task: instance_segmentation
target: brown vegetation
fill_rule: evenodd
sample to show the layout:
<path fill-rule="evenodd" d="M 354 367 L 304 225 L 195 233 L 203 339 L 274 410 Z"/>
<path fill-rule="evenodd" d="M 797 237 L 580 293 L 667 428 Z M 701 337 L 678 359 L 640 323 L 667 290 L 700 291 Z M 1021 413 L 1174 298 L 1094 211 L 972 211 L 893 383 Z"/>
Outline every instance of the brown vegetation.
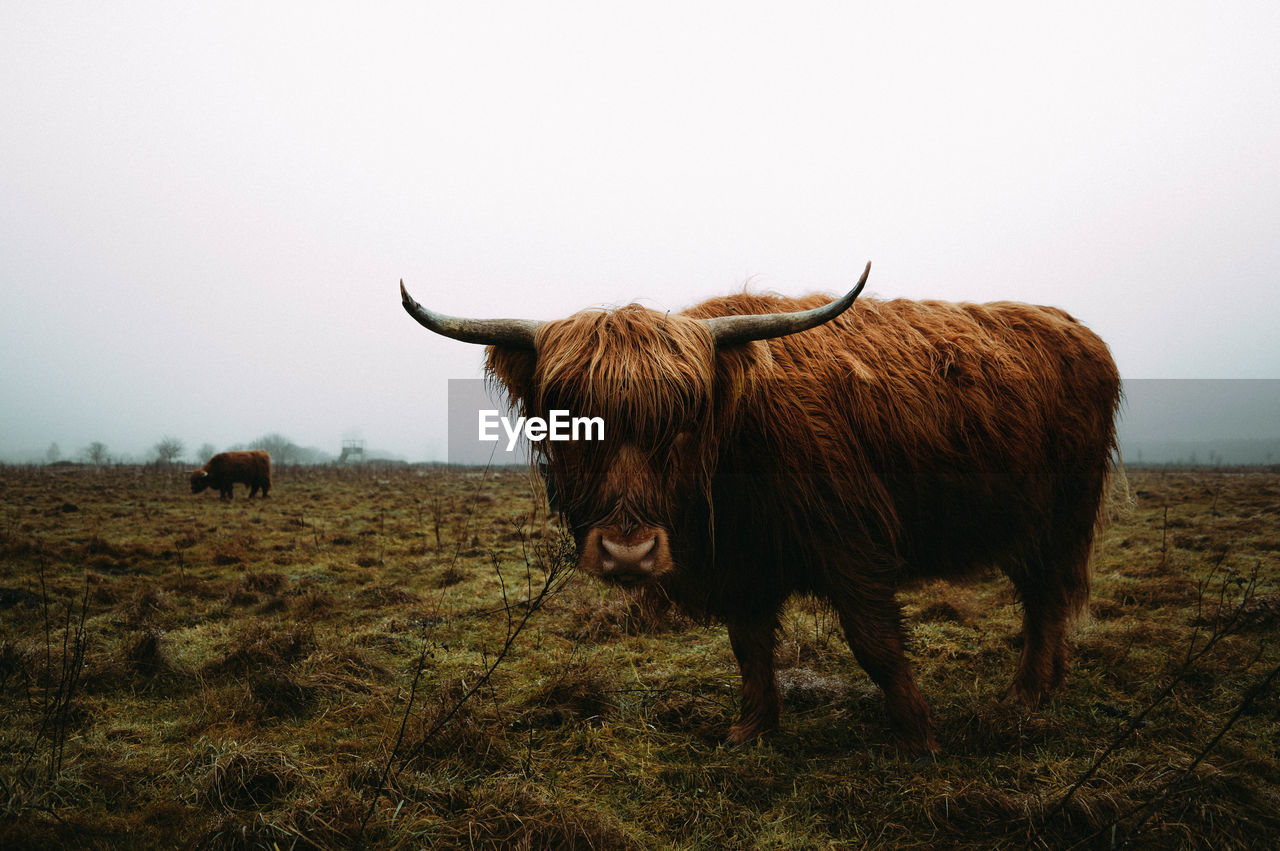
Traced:
<path fill-rule="evenodd" d="M 776 735 L 738 749 L 719 744 L 732 719 L 736 674 L 726 634 L 558 570 L 567 555 L 524 470 L 481 476 L 455 469 L 290 469 L 272 500 L 228 504 L 191 497 L 181 474 L 161 469 L 57 470 L 8 467 L 0 476 L 0 847 L 399 847 L 490 845 L 617 848 L 666 846 L 1095 847 L 1103 845 L 1269 847 L 1280 837 L 1280 619 L 1280 471 L 1129 471 L 1129 493 L 1098 543 L 1091 617 L 1074 633 L 1075 675 L 1035 714 L 997 699 L 1019 647 L 1019 610 L 1008 584 L 993 574 L 963 587 L 934 581 L 903 592 L 912 665 L 936 712 L 942 759 L 921 767 L 897 758 L 879 721 L 882 700 L 844 646 L 837 617 L 811 597 L 797 598 L 786 611 L 776 658 L 787 721 Z"/>

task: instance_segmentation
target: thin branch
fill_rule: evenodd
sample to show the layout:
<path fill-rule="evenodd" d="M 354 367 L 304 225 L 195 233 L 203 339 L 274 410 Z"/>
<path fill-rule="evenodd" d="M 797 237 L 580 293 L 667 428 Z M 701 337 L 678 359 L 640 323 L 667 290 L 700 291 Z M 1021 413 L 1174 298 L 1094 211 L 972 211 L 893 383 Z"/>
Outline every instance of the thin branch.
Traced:
<path fill-rule="evenodd" d="M 1244 585 L 1239 602 L 1235 605 L 1229 615 L 1212 630 L 1203 646 L 1194 649 L 1200 634 L 1198 629 L 1192 634 L 1184 660 L 1165 687 L 1148 703 L 1142 711 L 1132 718 L 1121 732 L 1113 738 L 1088 768 L 1072 785 L 1056 804 L 1040 821 L 1040 827 L 1033 828 L 1033 841 L 1043 842 L 1039 830 L 1061 813 L 1079 790 L 1094 777 L 1108 758 L 1138 729 L 1143 726 L 1147 716 L 1166 700 L 1191 671 L 1195 664 L 1209 653 L 1224 638 L 1236 632 L 1247 604 L 1252 600 L 1257 584 L 1258 570 L 1255 566 L 1249 579 Z M 1207 577 L 1200 584 L 1197 622 L 1203 620 L 1203 599 L 1209 581 L 1216 573 L 1221 564 L 1220 558 Z M 1219 612 L 1224 608 L 1228 582 L 1224 579 L 1219 590 Z"/>

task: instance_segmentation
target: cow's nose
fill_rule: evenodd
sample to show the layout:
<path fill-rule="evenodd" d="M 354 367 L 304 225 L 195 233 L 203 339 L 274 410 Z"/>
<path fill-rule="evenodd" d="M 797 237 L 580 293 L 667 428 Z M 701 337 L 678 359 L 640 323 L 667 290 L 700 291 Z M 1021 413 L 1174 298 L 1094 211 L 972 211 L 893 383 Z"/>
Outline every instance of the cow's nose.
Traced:
<path fill-rule="evenodd" d="M 625 544 L 606 537 L 600 537 L 601 544 L 609 557 L 604 560 L 606 569 L 622 566 L 630 567 L 643 566 L 642 562 L 653 550 L 657 541 L 656 536 L 631 544 Z"/>

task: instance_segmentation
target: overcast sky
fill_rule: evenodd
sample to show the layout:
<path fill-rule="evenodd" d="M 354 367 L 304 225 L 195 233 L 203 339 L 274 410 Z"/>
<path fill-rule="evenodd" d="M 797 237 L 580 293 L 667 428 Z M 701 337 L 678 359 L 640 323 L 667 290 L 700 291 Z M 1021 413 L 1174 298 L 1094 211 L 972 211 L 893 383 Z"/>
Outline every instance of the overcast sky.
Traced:
<path fill-rule="evenodd" d="M 93 440 L 141 458 L 163 434 L 222 448 L 272 431 L 336 453 L 344 435 L 413 459 L 444 456 L 446 379 L 480 376 L 481 349 L 429 335 L 402 312 L 396 286 L 402 277 L 418 300 L 448 314 L 556 318 L 589 306 L 633 302 L 673 310 L 744 286 L 790 294 L 843 290 L 874 260 L 869 291 L 880 297 L 1019 300 L 1063 306 L 1104 336 L 1126 378 L 1280 378 L 1280 88 L 1280 3 L 546 3 L 86 3 L 9 0 L 0 11 L 0 457 L 42 452 L 54 441 L 68 457 Z"/>

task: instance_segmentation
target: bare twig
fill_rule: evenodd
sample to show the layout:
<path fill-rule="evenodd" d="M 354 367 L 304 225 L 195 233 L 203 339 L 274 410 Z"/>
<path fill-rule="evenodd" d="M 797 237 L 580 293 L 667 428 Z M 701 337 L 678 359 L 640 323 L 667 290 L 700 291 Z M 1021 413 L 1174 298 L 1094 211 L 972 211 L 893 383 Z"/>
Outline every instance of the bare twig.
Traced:
<path fill-rule="evenodd" d="M 532 581 L 532 562 L 522 540 L 528 597 L 515 603 L 508 596 L 507 586 L 497 554 L 491 553 L 494 569 L 499 580 L 502 598 L 502 608 L 491 610 L 488 614 L 503 614 L 506 620 L 504 642 L 490 660 L 486 649 L 484 656 L 484 667 L 479 677 L 467 687 L 448 709 L 440 713 L 421 737 L 420 744 L 428 742 L 442 731 L 474 696 L 489 685 L 494 674 L 507 657 L 515 642 L 533 616 L 548 599 L 564 587 L 573 570 L 559 561 L 549 559 L 543 564 L 544 574 L 541 586 L 535 590 Z M 381 773 L 378 786 L 357 831 L 357 836 L 362 836 L 379 800 L 398 779 L 399 775 L 412 760 L 401 755 L 408 723 L 433 646 L 424 636 L 424 645 L 417 662 L 407 701 L 398 728 L 395 742 L 389 752 Z M 466 524 L 459 535 L 451 566 L 457 562 L 465 534 Z M 469 505 L 465 516 L 469 521 L 472 511 Z M 472 502 L 479 492 L 478 484 Z"/>
<path fill-rule="evenodd" d="M 1241 596 L 1228 615 L 1218 621 L 1201 646 L 1196 646 L 1201 634 L 1199 627 L 1192 633 L 1183 661 L 1168 682 L 1138 714 L 1132 717 L 1122 730 L 1114 736 L 1085 772 L 1073 783 L 1055 805 L 1041 818 L 1039 827 L 1033 827 L 1032 841 L 1045 845 L 1039 830 L 1063 811 L 1078 791 L 1095 776 L 1105 762 L 1135 731 L 1143 726 L 1147 717 L 1171 695 L 1175 689 L 1192 671 L 1196 663 L 1214 649 L 1221 640 L 1238 631 L 1242 616 L 1257 587 L 1258 571 L 1256 566 L 1248 580 L 1226 578 L 1221 581 L 1218 596 L 1218 612 L 1226 607 L 1226 596 L 1233 583 L 1241 588 Z M 1217 574 L 1222 562 L 1220 557 L 1209 573 L 1199 584 L 1197 624 L 1203 622 L 1203 602 L 1209 583 Z"/>
<path fill-rule="evenodd" d="M 1236 708 L 1214 735 L 1199 751 L 1177 778 L 1166 783 L 1157 796 L 1139 804 L 1100 828 L 1091 837 L 1076 845 L 1089 845 L 1116 826 L 1145 809 L 1147 813 L 1129 830 L 1127 836 L 1131 840 L 1137 836 L 1145 824 L 1155 815 L 1158 805 L 1164 802 L 1191 774 L 1195 769 L 1217 746 L 1229 730 L 1234 726 L 1257 699 L 1267 693 L 1280 674 L 1280 664 L 1277 664 L 1263 677 L 1246 689 Z"/>
<path fill-rule="evenodd" d="M 66 607 L 58 659 L 55 665 L 54 649 L 57 644 L 52 626 L 53 614 L 46 583 L 45 568 L 42 562 L 38 569 L 44 625 L 45 647 L 44 671 L 39 686 L 41 690 L 39 721 L 32 744 L 13 774 L 12 783 L 5 782 L 6 796 L 12 805 L 23 806 L 23 800 L 14 801 L 14 793 L 24 786 L 26 805 L 39 809 L 46 809 L 34 785 L 40 780 L 51 787 L 62 770 L 66 741 L 74 720 L 73 713 L 88 643 L 85 627 L 89 596 L 87 576 L 77 615 L 71 602 Z M 48 757 L 38 779 L 29 772 L 34 762 L 42 756 Z M 47 742 L 47 754 L 43 754 L 42 742 Z"/>

